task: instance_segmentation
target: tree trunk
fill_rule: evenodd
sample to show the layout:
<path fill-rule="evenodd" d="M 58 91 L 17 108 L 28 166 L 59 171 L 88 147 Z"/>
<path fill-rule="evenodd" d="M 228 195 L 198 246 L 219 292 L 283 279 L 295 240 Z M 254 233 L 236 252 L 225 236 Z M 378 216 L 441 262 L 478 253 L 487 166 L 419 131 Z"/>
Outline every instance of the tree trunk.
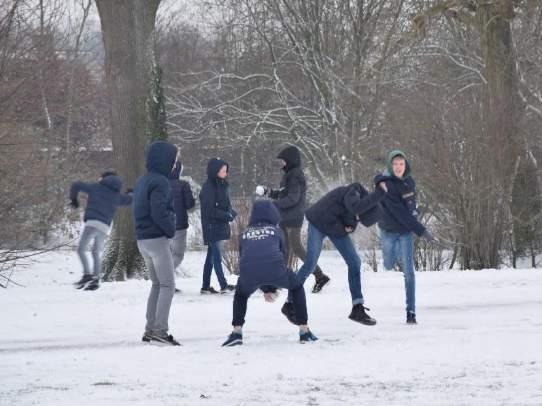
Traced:
<path fill-rule="evenodd" d="M 479 258 L 479 266 L 493 268 L 498 266 L 500 261 L 499 253 L 506 235 L 511 225 L 510 206 L 512 202 L 512 189 L 521 153 L 521 145 L 518 127 L 522 109 L 518 89 L 518 75 L 516 67 L 516 57 L 511 28 L 511 21 L 514 17 L 513 0 L 495 0 L 478 3 L 478 20 L 481 36 L 481 46 L 485 67 L 485 76 L 487 80 L 486 95 L 484 105 L 485 141 L 491 170 L 485 172 L 487 185 L 491 185 L 491 192 L 481 202 L 481 214 L 478 218 L 479 238 L 479 245 L 475 250 L 475 256 Z"/>
<path fill-rule="evenodd" d="M 160 84 L 161 74 L 156 62 L 155 53 L 155 19 L 160 0 L 95 0 L 99 12 L 105 52 L 105 70 L 110 102 L 110 122 L 112 133 L 112 144 L 118 172 L 123 177 L 125 187 L 133 187 L 137 178 L 143 174 L 145 169 L 144 152 L 146 145 L 154 139 L 166 137 L 165 126 L 165 117 Z M 131 209 L 120 209 L 114 220 L 113 231 L 104 255 L 103 272 L 105 280 L 123 280 L 127 278 L 145 276 L 145 267 L 136 243 Z"/>

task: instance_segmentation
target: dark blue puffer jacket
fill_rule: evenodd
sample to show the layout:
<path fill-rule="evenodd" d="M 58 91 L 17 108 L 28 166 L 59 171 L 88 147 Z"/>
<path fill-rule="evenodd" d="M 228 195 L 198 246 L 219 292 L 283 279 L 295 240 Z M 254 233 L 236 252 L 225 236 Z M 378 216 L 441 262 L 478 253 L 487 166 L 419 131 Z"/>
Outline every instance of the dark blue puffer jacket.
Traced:
<path fill-rule="evenodd" d="M 171 190 L 168 178 L 175 164 L 177 149 L 174 145 L 163 141 L 157 141 L 149 145 L 146 155 L 146 163 L 147 173 L 138 179 L 134 188 L 134 202 L 133 213 L 137 239 L 142 240 L 164 237 L 171 238 L 175 235 L 175 215 Z"/>
<path fill-rule="evenodd" d="M 129 206 L 132 202 L 132 195 L 121 194 L 122 181 L 119 176 L 111 175 L 103 178 L 97 183 L 74 182 L 71 187 L 70 192 L 70 200 L 77 200 L 77 196 L 79 192 L 83 192 L 88 195 L 86 208 L 84 216 L 84 221 L 91 220 L 96 220 L 108 225 L 110 225 L 117 209 L 120 206 Z"/>
<path fill-rule="evenodd" d="M 176 166 L 170 175 L 170 180 L 169 180 L 173 198 L 173 201 L 176 219 L 176 230 L 183 230 L 189 228 L 188 215 L 188 210 L 192 209 L 195 205 L 195 200 L 189 183 L 179 179 L 182 171 L 182 166 L 181 162 L 177 162 Z"/>
<path fill-rule="evenodd" d="M 359 220 L 364 225 L 368 227 L 374 225 L 378 220 L 380 215 L 379 202 L 383 199 L 385 192 L 378 187 L 375 192 L 369 193 L 360 183 L 353 183 L 353 184 L 336 188 L 329 192 L 306 211 L 307 220 L 312 224 L 320 231 L 330 237 L 344 237 L 348 235 L 345 229 L 346 225 L 355 229 Z"/>
<path fill-rule="evenodd" d="M 273 282 L 280 279 L 287 270 L 285 259 L 285 246 L 284 237 L 281 229 L 277 226 L 280 220 L 280 214 L 272 202 L 268 200 L 258 200 L 254 202 L 248 227 L 241 234 L 239 239 L 240 255 L 240 277 L 244 282 L 250 286 L 273 285 Z"/>
<path fill-rule="evenodd" d="M 232 209 L 229 194 L 229 186 L 226 180 L 218 178 L 218 173 L 223 166 L 229 166 L 226 162 L 218 158 L 213 158 L 208 162 L 207 171 L 207 179 L 202 186 L 199 197 L 201 205 L 201 218 L 203 238 L 206 245 L 215 242 L 229 239 L 231 233 L 229 223 L 235 219 L 235 213 Z"/>
<path fill-rule="evenodd" d="M 387 187 L 388 191 L 381 204 L 382 208 L 382 213 L 381 218 L 378 223 L 380 228 L 386 231 L 402 234 L 407 234 L 412 232 L 420 236 L 425 232 L 425 227 L 417 220 L 416 185 L 414 180 L 411 175 L 411 167 L 403 152 L 396 150 L 390 153 L 388 157 L 387 168 L 382 174 L 375 177 L 375 184 L 384 181 Z M 404 175 L 401 179 L 393 175 L 391 166 L 393 159 L 398 156 L 405 158 L 406 164 L 406 170 Z"/>

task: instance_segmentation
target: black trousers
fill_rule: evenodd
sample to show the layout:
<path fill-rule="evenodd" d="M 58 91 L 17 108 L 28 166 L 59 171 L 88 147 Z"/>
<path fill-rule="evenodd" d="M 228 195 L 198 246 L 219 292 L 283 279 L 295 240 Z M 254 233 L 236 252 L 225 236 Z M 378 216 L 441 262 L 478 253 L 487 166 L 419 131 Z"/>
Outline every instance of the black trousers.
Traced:
<path fill-rule="evenodd" d="M 261 286 L 275 286 L 273 287 L 288 289 L 292 296 L 297 322 L 300 325 L 306 325 L 308 320 L 305 291 L 302 283 L 294 272 L 288 271 L 279 279 L 274 281 L 263 281 L 249 280 L 241 275 L 238 281 L 234 297 L 233 306 L 233 317 L 232 326 L 243 326 L 245 322 L 245 318 L 247 310 L 247 305 L 249 297 Z"/>

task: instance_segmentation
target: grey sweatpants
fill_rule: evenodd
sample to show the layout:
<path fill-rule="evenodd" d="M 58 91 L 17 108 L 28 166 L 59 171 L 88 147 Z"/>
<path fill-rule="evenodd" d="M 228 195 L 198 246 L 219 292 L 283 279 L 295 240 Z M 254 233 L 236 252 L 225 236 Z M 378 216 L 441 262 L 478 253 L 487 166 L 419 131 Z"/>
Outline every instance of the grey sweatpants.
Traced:
<path fill-rule="evenodd" d="M 101 259 L 100 257 L 107 237 L 106 233 L 94 227 L 87 225 L 85 225 L 81 235 L 77 252 L 80 258 L 83 268 L 84 275 L 94 275 L 94 277 L 99 278 L 101 269 Z M 93 259 L 93 269 L 91 269 L 88 256 L 88 251 L 91 251 Z"/>
<path fill-rule="evenodd" d="M 138 247 L 143 257 L 148 270 L 152 284 L 151 290 L 148 299 L 146 317 L 147 321 L 145 329 L 147 333 L 153 333 L 160 336 L 166 336 L 169 329 L 168 322 L 171 305 L 175 290 L 175 285 L 173 261 L 168 238 L 163 237 L 154 239 L 142 240 L 137 241 Z"/>
<path fill-rule="evenodd" d="M 176 230 L 175 236 L 170 240 L 170 245 L 173 258 L 174 269 L 176 270 L 183 261 L 187 245 L 187 229 L 182 230 Z"/>

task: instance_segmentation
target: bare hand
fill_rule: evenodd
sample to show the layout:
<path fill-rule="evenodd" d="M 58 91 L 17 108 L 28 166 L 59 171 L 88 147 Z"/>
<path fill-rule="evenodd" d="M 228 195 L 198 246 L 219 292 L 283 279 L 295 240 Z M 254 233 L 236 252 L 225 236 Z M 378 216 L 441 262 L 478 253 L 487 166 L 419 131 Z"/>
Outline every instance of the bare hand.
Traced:
<path fill-rule="evenodd" d="M 383 182 L 380 182 L 378 186 L 385 192 L 387 193 L 388 191 L 388 189 L 385 183 L 386 182 L 381 181 Z"/>
<path fill-rule="evenodd" d="M 278 294 L 276 293 L 270 292 L 268 293 L 264 293 L 264 298 L 266 302 L 270 303 L 274 303 L 278 296 Z"/>
<path fill-rule="evenodd" d="M 354 232 L 354 228 L 350 226 L 346 226 L 345 229 L 345 230 L 347 233 L 351 233 Z"/>

